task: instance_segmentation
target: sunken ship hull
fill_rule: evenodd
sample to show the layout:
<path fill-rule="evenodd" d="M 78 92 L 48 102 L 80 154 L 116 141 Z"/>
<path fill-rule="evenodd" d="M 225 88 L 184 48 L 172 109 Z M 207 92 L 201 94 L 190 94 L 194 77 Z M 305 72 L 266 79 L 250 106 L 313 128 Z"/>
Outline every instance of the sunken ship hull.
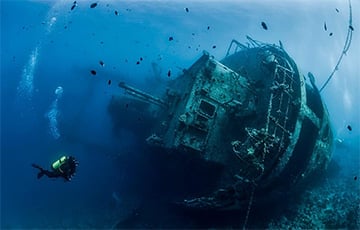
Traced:
<path fill-rule="evenodd" d="M 213 180 L 211 189 L 202 195 L 186 196 L 177 203 L 188 208 L 212 210 L 228 210 L 245 209 L 255 192 L 260 194 L 281 188 L 289 189 L 298 185 L 325 169 L 331 158 L 332 140 L 332 133 L 326 108 L 314 83 L 312 74 L 308 73 L 309 84 L 299 71 L 296 64 L 281 46 L 260 43 L 249 38 L 249 42 L 246 46 L 234 40 L 230 44 L 226 57 L 220 61 L 216 60 L 206 52 L 189 68 L 180 76 L 168 83 L 166 93 L 158 97 L 129 86 L 124 83 L 118 85 L 126 91 L 126 99 L 142 101 L 144 108 L 140 108 L 152 118 L 151 128 L 142 133 L 149 151 L 153 153 L 161 151 L 169 157 L 181 155 L 188 158 L 218 166 L 217 176 Z M 121 102 L 125 96 L 113 98 Z M 202 176 L 206 178 L 206 171 Z"/>

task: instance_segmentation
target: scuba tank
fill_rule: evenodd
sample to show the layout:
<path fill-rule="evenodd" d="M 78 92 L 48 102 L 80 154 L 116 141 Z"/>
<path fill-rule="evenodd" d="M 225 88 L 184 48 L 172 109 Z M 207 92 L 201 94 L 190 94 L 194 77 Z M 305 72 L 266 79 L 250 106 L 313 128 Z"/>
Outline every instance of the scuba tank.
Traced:
<path fill-rule="evenodd" d="M 55 161 L 52 165 L 52 167 L 54 170 L 58 170 L 60 166 L 62 166 L 65 162 L 67 158 L 66 156 L 62 156 L 59 160 Z"/>

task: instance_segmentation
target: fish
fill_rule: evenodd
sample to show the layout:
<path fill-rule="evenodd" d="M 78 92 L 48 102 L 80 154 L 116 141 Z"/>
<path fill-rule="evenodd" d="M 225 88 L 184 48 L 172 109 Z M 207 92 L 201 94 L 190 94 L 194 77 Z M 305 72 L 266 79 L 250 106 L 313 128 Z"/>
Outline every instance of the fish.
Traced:
<path fill-rule="evenodd" d="M 72 11 L 76 6 L 76 4 L 74 4 L 71 8 Z"/>
<path fill-rule="evenodd" d="M 139 65 L 140 63 L 140 61 L 137 61 L 136 64 Z"/>
<path fill-rule="evenodd" d="M 171 70 L 168 70 L 167 76 L 170 77 L 171 75 Z"/>
<path fill-rule="evenodd" d="M 96 75 L 98 73 L 94 70 L 92 70 L 89 72 L 93 75 Z"/>
<path fill-rule="evenodd" d="M 261 25 L 264 30 L 267 30 L 268 28 L 265 22 L 261 22 Z"/>
<path fill-rule="evenodd" d="M 354 176 L 354 180 L 357 180 L 357 176 Z"/>
<path fill-rule="evenodd" d="M 168 40 L 171 41 L 173 40 L 173 37 L 171 35 Z"/>
<path fill-rule="evenodd" d="M 111 85 L 111 82 L 113 81 L 109 80 L 108 81 L 108 85 Z"/>
<path fill-rule="evenodd" d="M 215 49 L 216 47 L 216 45 L 213 45 L 212 48 Z"/>
<path fill-rule="evenodd" d="M 352 131 L 352 127 L 349 125 L 348 124 L 347 129 L 350 131 Z"/>
<path fill-rule="evenodd" d="M 207 26 L 207 30 L 211 29 L 210 28 L 210 26 Z"/>
<path fill-rule="evenodd" d="M 324 30 L 327 31 L 327 26 L 325 21 L 324 24 Z"/>
<path fill-rule="evenodd" d="M 184 9 L 186 10 L 184 11 L 189 12 L 189 9 L 187 8 Z"/>
<path fill-rule="evenodd" d="M 118 11 L 116 9 L 115 12 L 114 12 L 117 17 L 118 15 Z"/>
<path fill-rule="evenodd" d="M 90 6 L 90 8 L 95 8 L 97 5 L 97 3 L 92 3 Z"/>
<path fill-rule="evenodd" d="M 338 12 L 339 14 L 339 11 L 336 7 L 335 9 L 337 13 Z"/>
<path fill-rule="evenodd" d="M 353 32 L 354 30 L 354 29 L 352 25 L 349 25 L 349 27 Z"/>
<path fill-rule="evenodd" d="M 140 57 L 140 61 L 143 61 L 143 59 L 144 58 Z"/>
<path fill-rule="evenodd" d="M 330 36 L 334 35 L 333 34 L 332 31 L 329 35 Z"/>
<path fill-rule="evenodd" d="M 99 63 L 103 68 L 105 65 L 105 63 L 101 60 L 100 59 Z"/>

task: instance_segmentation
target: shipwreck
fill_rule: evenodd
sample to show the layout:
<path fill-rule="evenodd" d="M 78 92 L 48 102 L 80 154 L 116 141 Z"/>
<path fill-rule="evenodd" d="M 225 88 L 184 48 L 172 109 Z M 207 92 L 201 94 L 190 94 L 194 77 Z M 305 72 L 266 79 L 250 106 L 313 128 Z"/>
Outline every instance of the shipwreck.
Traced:
<path fill-rule="evenodd" d="M 118 85 L 127 93 L 123 95 L 114 95 L 109 107 L 119 106 L 119 101 L 132 99 L 137 106 L 133 112 L 139 109 L 150 124 L 145 130 L 140 126 L 133 128 L 138 130 L 146 146 L 153 155 L 161 152 L 169 157 L 178 155 L 217 166 L 217 176 L 210 190 L 201 195 L 188 196 L 174 202 L 189 209 L 224 210 L 245 209 L 253 198 L 254 192 L 265 195 L 278 188 L 289 189 L 303 183 L 314 175 L 326 169 L 331 158 L 333 137 L 326 107 L 314 82 L 314 76 L 310 73 L 305 77 L 299 70 L 293 59 L 287 54 L 282 45 L 268 44 L 256 41 L 248 37 L 248 41 L 245 45 L 233 39 L 223 60 L 217 60 L 205 51 L 200 58 L 181 75 L 168 82 L 166 92 L 162 95 L 155 96 L 150 92 L 145 92 L 122 82 Z"/>

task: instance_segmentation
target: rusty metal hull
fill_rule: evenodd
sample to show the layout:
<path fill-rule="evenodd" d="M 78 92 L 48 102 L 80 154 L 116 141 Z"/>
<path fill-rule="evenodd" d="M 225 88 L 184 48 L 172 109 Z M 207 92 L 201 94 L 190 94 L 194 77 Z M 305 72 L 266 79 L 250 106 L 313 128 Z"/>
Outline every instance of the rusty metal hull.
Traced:
<path fill-rule="evenodd" d="M 169 83 L 167 92 L 158 98 L 149 95 L 149 103 L 158 104 L 157 122 L 153 125 L 146 141 L 151 146 L 165 150 L 169 154 L 183 154 L 223 166 L 216 183 L 216 188 L 205 196 L 186 198 L 181 202 L 185 207 L 211 209 L 233 209 L 242 208 L 244 201 L 251 200 L 255 190 L 270 190 L 279 187 L 293 187 L 325 168 L 330 161 L 332 145 L 332 133 L 326 108 L 313 81 L 308 84 L 294 62 L 281 46 L 260 43 L 250 39 L 250 44 L 246 46 L 233 39 L 226 57 L 220 61 L 216 60 L 206 52 L 188 69 L 180 76 Z M 149 94 L 134 90 L 130 93 L 135 100 L 139 94 L 146 102 L 144 95 Z M 313 76 L 309 72 L 309 78 L 313 80 Z"/>

